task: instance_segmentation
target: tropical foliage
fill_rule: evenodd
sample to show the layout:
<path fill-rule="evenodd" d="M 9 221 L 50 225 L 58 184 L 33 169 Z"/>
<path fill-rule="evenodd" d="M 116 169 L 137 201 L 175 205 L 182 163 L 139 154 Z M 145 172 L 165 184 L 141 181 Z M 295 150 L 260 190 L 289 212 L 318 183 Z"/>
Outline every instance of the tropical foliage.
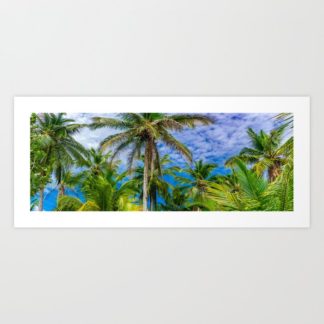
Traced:
<path fill-rule="evenodd" d="M 202 128 L 217 122 L 210 115 L 202 114 L 130 113 L 120 113 L 113 118 L 101 117 L 94 117 L 91 123 L 81 124 L 63 114 L 44 113 L 30 115 L 30 186 L 31 210 L 43 210 L 46 190 L 57 190 L 56 211 L 292 211 L 294 206 L 293 183 L 293 116 L 289 114 L 278 114 L 274 119 L 274 128 L 269 132 L 248 128 L 246 132 L 250 140 L 250 145 L 242 148 L 238 154 L 229 158 L 224 165 L 218 165 L 213 161 L 198 160 L 194 161 L 192 153 L 186 145 L 177 139 L 177 133 L 200 126 Z M 86 127 L 90 132 L 100 129 L 108 135 L 95 148 L 87 149 L 77 140 L 76 133 Z M 173 155 L 161 154 L 163 147 L 168 147 L 176 154 L 183 157 L 183 164 L 172 158 Z"/>
<path fill-rule="evenodd" d="M 43 211 L 44 190 L 46 185 L 50 180 L 52 173 L 59 186 L 65 174 L 72 166 L 81 164 L 85 162 L 85 157 L 88 153 L 82 145 L 74 139 L 73 135 L 77 133 L 83 125 L 74 123 L 74 120 L 65 118 L 63 113 L 55 114 L 43 113 L 45 114 L 32 114 L 31 119 L 31 187 L 32 193 L 38 190 L 39 194 L 39 210 Z"/>

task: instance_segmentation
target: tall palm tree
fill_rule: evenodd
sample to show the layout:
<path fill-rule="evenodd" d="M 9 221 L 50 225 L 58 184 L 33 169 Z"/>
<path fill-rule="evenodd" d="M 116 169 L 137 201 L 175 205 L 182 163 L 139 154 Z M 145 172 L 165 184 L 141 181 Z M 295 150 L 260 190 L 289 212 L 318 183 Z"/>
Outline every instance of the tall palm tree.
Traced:
<path fill-rule="evenodd" d="M 50 180 L 52 170 L 51 170 L 50 166 L 41 165 L 41 161 L 45 158 L 46 154 L 44 150 L 43 138 L 40 132 L 39 126 L 37 123 L 37 114 L 32 112 L 30 119 L 30 196 L 32 197 L 32 201 L 33 209 L 39 205 L 38 198 L 36 199 L 35 195 L 39 192 L 39 188 L 46 185 Z"/>
<path fill-rule="evenodd" d="M 148 207 L 148 185 L 149 173 L 153 173 L 155 168 L 154 165 L 159 163 L 159 155 L 157 143 L 162 142 L 184 156 L 187 160 L 191 161 L 192 157 L 191 153 L 187 147 L 176 139 L 169 131 L 181 131 L 186 127 L 194 128 L 199 123 L 205 125 L 211 124 L 213 122 L 211 118 L 205 115 L 193 114 L 176 114 L 154 113 L 122 113 L 116 118 L 95 117 L 90 127 L 94 129 L 106 127 L 115 129 L 121 131 L 116 134 L 110 135 L 101 142 L 101 149 L 104 150 L 110 147 L 114 147 L 114 152 L 112 159 L 122 151 L 126 149 L 131 150 L 128 154 L 128 164 L 131 169 L 135 158 L 139 159 L 141 155 L 141 151 L 144 150 L 143 198 L 143 210 L 146 211 Z"/>
<path fill-rule="evenodd" d="M 150 210 L 152 211 L 158 209 L 158 196 L 165 199 L 168 194 L 169 194 L 168 189 L 173 186 L 166 180 L 165 176 L 171 177 L 175 177 L 177 171 L 179 171 L 179 168 L 171 164 L 170 156 L 167 154 L 160 158 L 159 166 L 160 170 L 156 164 L 152 174 L 150 173 L 148 181 L 148 191 Z M 139 195 L 142 200 L 143 196 L 143 184 L 144 166 L 140 165 L 135 168 L 135 174 L 133 179 L 136 184 L 138 188 Z M 142 157 L 142 161 L 144 161 L 144 157 Z"/>
<path fill-rule="evenodd" d="M 252 163 L 254 171 L 259 175 L 262 175 L 266 170 L 267 172 L 269 181 L 272 182 L 279 176 L 282 168 L 286 161 L 288 156 L 292 154 L 293 146 L 293 137 L 289 138 L 284 144 L 283 139 L 286 125 L 273 130 L 268 134 L 262 130 L 257 134 L 252 128 L 248 128 L 247 132 L 251 142 L 252 147 L 246 147 L 242 149 L 238 157 L 243 161 L 248 163 Z M 227 166 L 231 166 L 237 157 L 234 157 L 229 159 L 226 163 Z"/>
<path fill-rule="evenodd" d="M 65 118 L 65 113 L 60 113 L 56 114 L 52 113 L 43 113 L 36 116 L 39 136 L 40 136 L 41 148 L 44 154 L 40 162 L 40 165 L 45 168 L 50 166 L 50 168 L 54 173 L 58 184 L 60 184 L 66 169 L 71 167 L 75 162 L 84 163 L 87 152 L 85 148 L 73 138 L 73 135 L 77 133 L 83 126 L 83 125 L 75 123 L 73 119 Z M 39 210 L 43 211 L 44 189 L 44 184 L 42 184 L 39 189 Z"/>
<path fill-rule="evenodd" d="M 185 168 L 179 170 L 179 175 L 175 176 L 177 180 L 184 185 L 182 186 L 183 190 L 187 191 L 189 195 L 193 202 L 199 203 L 206 202 L 205 191 L 206 193 L 206 181 L 214 181 L 217 177 L 213 173 L 217 167 L 217 163 L 211 163 L 203 162 L 203 160 L 199 160 L 194 163 L 193 168 L 189 165 Z M 200 210 L 198 206 L 195 206 L 196 210 Z"/>

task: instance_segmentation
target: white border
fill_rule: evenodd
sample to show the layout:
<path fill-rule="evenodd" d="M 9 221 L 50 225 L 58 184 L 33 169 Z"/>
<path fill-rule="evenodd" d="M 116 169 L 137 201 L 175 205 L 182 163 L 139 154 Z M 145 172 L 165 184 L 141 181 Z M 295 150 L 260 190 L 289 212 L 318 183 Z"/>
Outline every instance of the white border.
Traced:
<path fill-rule="evenodd" d="M 14 97 L 14 156 L 14 208 L 15 212 L 14 227 L 44 228 L 48 227 L 52 228 L 67 227 L 80 228 L 87 227 L 91 228 L 146 227 L 202 227 L 206 228 L 217 227 L 309 227 L 310 223 L 310 97 L 305 97 Z M 290 112 L 294 113 L 295 164 L 294 169 L 294 212 L 162 212 L 30 212 L 29 182 L 30 130 L 30 113 L 35 112 L 89 112 L 93 113 L 138 112 L 152 112 L 168 112 L 231 113 L 273 113 Z"/>

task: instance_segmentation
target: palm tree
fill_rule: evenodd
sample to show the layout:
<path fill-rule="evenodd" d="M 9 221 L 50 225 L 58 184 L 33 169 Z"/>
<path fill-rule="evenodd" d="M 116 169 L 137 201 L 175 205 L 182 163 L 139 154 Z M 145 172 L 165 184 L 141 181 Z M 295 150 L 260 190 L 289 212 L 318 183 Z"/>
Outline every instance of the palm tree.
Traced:
<path fill-rule="evenodd" d="M 146 211 L 148 207 L 148 185 L 149 173 L 153 173 L 155 169 L 155 164 L 159 164 L 159 155 L 157 143 L 161 141 L 184 156 L 188 161 L 192 161 L 192 155 L 188 148 L 173 136 L 169 131 L 181 131 L 186 127 L 194 128 L 199 123 L 206 125 L 213 123 L 210 117 L 204 115 L 194 114 L 177 114 L 153 113 L 123 113 L 118 115 L 119 118 L 113 118 L 97 117 L 93 118 L 93 122 L 90 127 L 94 129 L 106 127 L 115 129 L 120 131 L 119 133 L 110 135 L 103 140 L 100 145 L 102 150 L 106 150 L 109 147 L 114 147 L 114 152 L 112 160 L 122 151 L 126 149 L 130 150 L 128 154 L 128 165 L 131 170 L 135 158 L 139 159 L 141 155 L 141 151 L 144 150 L 143 198 L 143 210 Z"/>
<path fill-rule="evenodd" d="M 62 176 L 58 185 L 58 198 L 66 194 L 66 189 L 74 189 L 81 184 L 81 182 L 84 177 L 84 173 L 82 172 L 81 172 L 74 174 L 73 174 L 70 169 L 62 174 Z"/>
<path fill-rule="evenodd" d="M 188 192 L 189 196 L 193 202 L 198 203 L 207 202 L 205 194 L 206 186 L 206 181 L 214 181 L 217 177 L 213 173 L 217 167 L 217 163 L 206 163 L 202 161 L 204 160 L 199 160 L 194 163 L 193 168 L 189 165 L 185 168 L 179 170 L 179 175 L 176 176 L 176 178 L 180 183 L 185 184 L 181 187 Z M 200 210 L 198 206 L 196 206 L 195 209 Z"/>
<path fill-rule="evenodd" d="M 82 200 L 74 197 L 66 196 L 62 196 L 59 198 L 57 210 L 60 211 L 111 211 L 140 210 L 139 206 L 134 203 L 135 201 L 134 196 L 136 192 L 136 189 L 133 182 L 126 179 L 127 171 L 119 174 L 114 170 L 106 169 L 103 174 L 97 175 L 89 174 L 88 178 L 83 182 L 82 191 L 86 199 L 86 202 L 82 202 Z"/>
<path fill-rule="evenodd" d="M 164 200 L 160 205 L 160 210 L 165 211 L 188 211 L 192 210 L 192 205 L 189 201 L 188 192 L 184 191 L 180 184 L 175 186 L 170 186 L 170 190 L 164 198 Z"/>
<path fill-rule="evenodd" d="M 254 171 L 247 168 L 244 162 L 237 158 L 235 160 L 236 168 L 234 169 L 235 178 L 230 181 L 219 181 L 217 182 L 205 181 L 207 196 L 215 202 L 217 210 L 226 211 L 230 211 L 237 210 L 241 211 L 254 210 L 264 210 L 264 206 L 265 202 L 264 197 L 267 187 L 267 181 L 261 176 L 257 175 Z"/>
<path fill-rule="evenodd" d="M 160 170 L 156 164 L 152 174 L 150 173 L 148 181 L 148 191 L 150 210 L 152 211 L 158 209 L 158 196 L 165 199 L 168 194 L 168 190 L 173 186 L 166 180 L 165 176 L 175 177 L 177 171 L 179 171 L 179 168 L 171 164 L 172 162 L 169 155 L 167 154 L 160 158 L 159 166 Z M 135 174 L 133 179 L 136 184 L 138 188 L 139 197 L 142 199 L 143 197 L 143 185 L 144 165 L 140 165 L 135 168 Z M 142 161 L 144 162 L 144 157 L 142 157 Z"/>
<path fill-rule="evenodd" d="M 37 114 L 32 113 L 30 119 L 30 196 L 32 197 L 32 201 L 33 209 L 40 204 L 35 195 L 39 192 L 39 188 L 46 185 L 50 180 L 52 170 L 48 165 L 46 166 L 41 164 L 41 161 L 43 161 L 46 155 L 46 153 L 43 148 L 44 146 L 43 142 L 43 138 L 40 132 L 39 126 L 37 123 Z"/>
<path fill-rule="evenodd" d="M 54 172 L 58 184 L 60 184 L 63 176 L 67 168 L 70 168 L 75 162 L 84 163 L 87 152 L 85 148 L 72 137 L 79 131 L 83 125 L 74 123 L 74 120 L 66 118 L 64 113 L 60 113 L 56 114 L 52 113 L 44 113 L 36 115 L 37 121 L 37 125 L 39 136 L 40 145 L 41 149 L 44 153 L 42 158 L 40 164 L 44 169 L 50 167 L 50 170 Z M 41 184 L 39 188 L 39 210 L 42 211 L 43 209 L 44 189 L 45 185 Z"/>
<path fill-rule="evenodd" d="M 253 164 L 253 168 L 258 175 L 262 175 L 267 170 L 269 182 L 273 182 L 279 175 L 282 167 L 285 163 L 288 156 L 292 154 L 293 146 L 293 137 L 289 138 L 285 143 L 282 144 L 286 125 L 285 125 L 273 130 L 268 134 L 262 130 L 258 133 L 254 132 L 250 127 L 247 132 L 250 138 L 252 147 L 246 147 L 242 149 L 238 157 L 243 161 Z M 226 166 L 231 166 L 237 157 L 233 157 L 226 162 Z"/>
<path fill-rule="evenodd" d="M 252 170 L 247 168 L 244 162 L 236 157 L 233 170 L 233 174 L 222 179 L 218 178 L 216 182 L 205 181 L 207 196 L 214 201 L 216 210 L 227 211 L 257 211 L 261 210 L 266 211 L 289 211 L 293 210 L 293 160 L 290 158 L 280 174 L 274 181 L 270 183 L 263 177 L 257 174 Z"/>
<path fill-rule="evenodd" d="M 111 156 L 111 152 L 109 152 L 105 154 L 99 149 L 90 148 L 89 152 L 88 157 L 87 157 L 85 165 L 87 167 L 91 174 L 96 175 L 102 174 L 107 168 L 109 163 L 108 160 Z"/>
<path fill-rule="evenodd" d="M 294 184 L 293 175 L 294 171 L 293 166 L 293 159 L 291 156 L 288 160 L 281 173 L 275 181 L 269 184 L 266 195 L 267 202 L 266 206 L 266 210 L 283 211 L 292 211 L 294 207 Z"/>

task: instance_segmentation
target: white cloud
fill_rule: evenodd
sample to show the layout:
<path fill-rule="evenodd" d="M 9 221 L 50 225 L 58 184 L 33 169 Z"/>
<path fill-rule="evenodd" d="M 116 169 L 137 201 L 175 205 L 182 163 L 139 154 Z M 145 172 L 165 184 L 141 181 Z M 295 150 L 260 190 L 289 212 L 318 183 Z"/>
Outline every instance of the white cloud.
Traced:
<path fill-rule="evenodd" d="M 111 129 L 107 128 L 103 128 L 94 130 L 90 130 L 89 128 L 84 128 L 79 131 L 75 136 L 74 134 L 74 138 L 87 148 L 95 148 L 99 147 L 100 142 L 105 138 L 110 135 L 117 133 L 118 131 Z M 67 115 L 67 119 L 68 118 L 74 119 L 77 123 L 84 124 L 90 124 L 93 117 L 116 117 L 116 114 L 106 114 L 84 113 L 72 113 Z"/>
<path fill-rule="evenodd" d="M 249 126 L 257 132 L 262 129 L 267 132 L 274 128 L 275 123 L 273 118 L 274 114 L 266 114 L 262 113 L 250 114 L 235 114 L 219 113 L 210 115 L 216 120 L 215 124 L 208 126 L 199 126 L 194 129 L 186 129 L 181 132 L 172 133 L 176 138 L 187 146 L 192 151 L 194 160 L 200 159 L 222 163 L 231 156 L 238 154 L 242 148 L 249 145 L 249 138 L 246 131 Z M 119 131 L 106 128 L 95 130 L 84 128 L 74 137 L 87 148 L 94 147 L 98 147 L 99 143 L 106 137 Z M 72 118 L 79 123 L 90 123 L 92 117 L 98 116 L 111 117 L 116 117 L 116 114 L 103 114 L 84 113 L 80 114 L 68 114 L 67 117 Z M 159 145 L 160 154 L 170 154 L 172 158 L 182 163 L 186 161 L 180 155 L 173 150 L 163 145 Z"/>

